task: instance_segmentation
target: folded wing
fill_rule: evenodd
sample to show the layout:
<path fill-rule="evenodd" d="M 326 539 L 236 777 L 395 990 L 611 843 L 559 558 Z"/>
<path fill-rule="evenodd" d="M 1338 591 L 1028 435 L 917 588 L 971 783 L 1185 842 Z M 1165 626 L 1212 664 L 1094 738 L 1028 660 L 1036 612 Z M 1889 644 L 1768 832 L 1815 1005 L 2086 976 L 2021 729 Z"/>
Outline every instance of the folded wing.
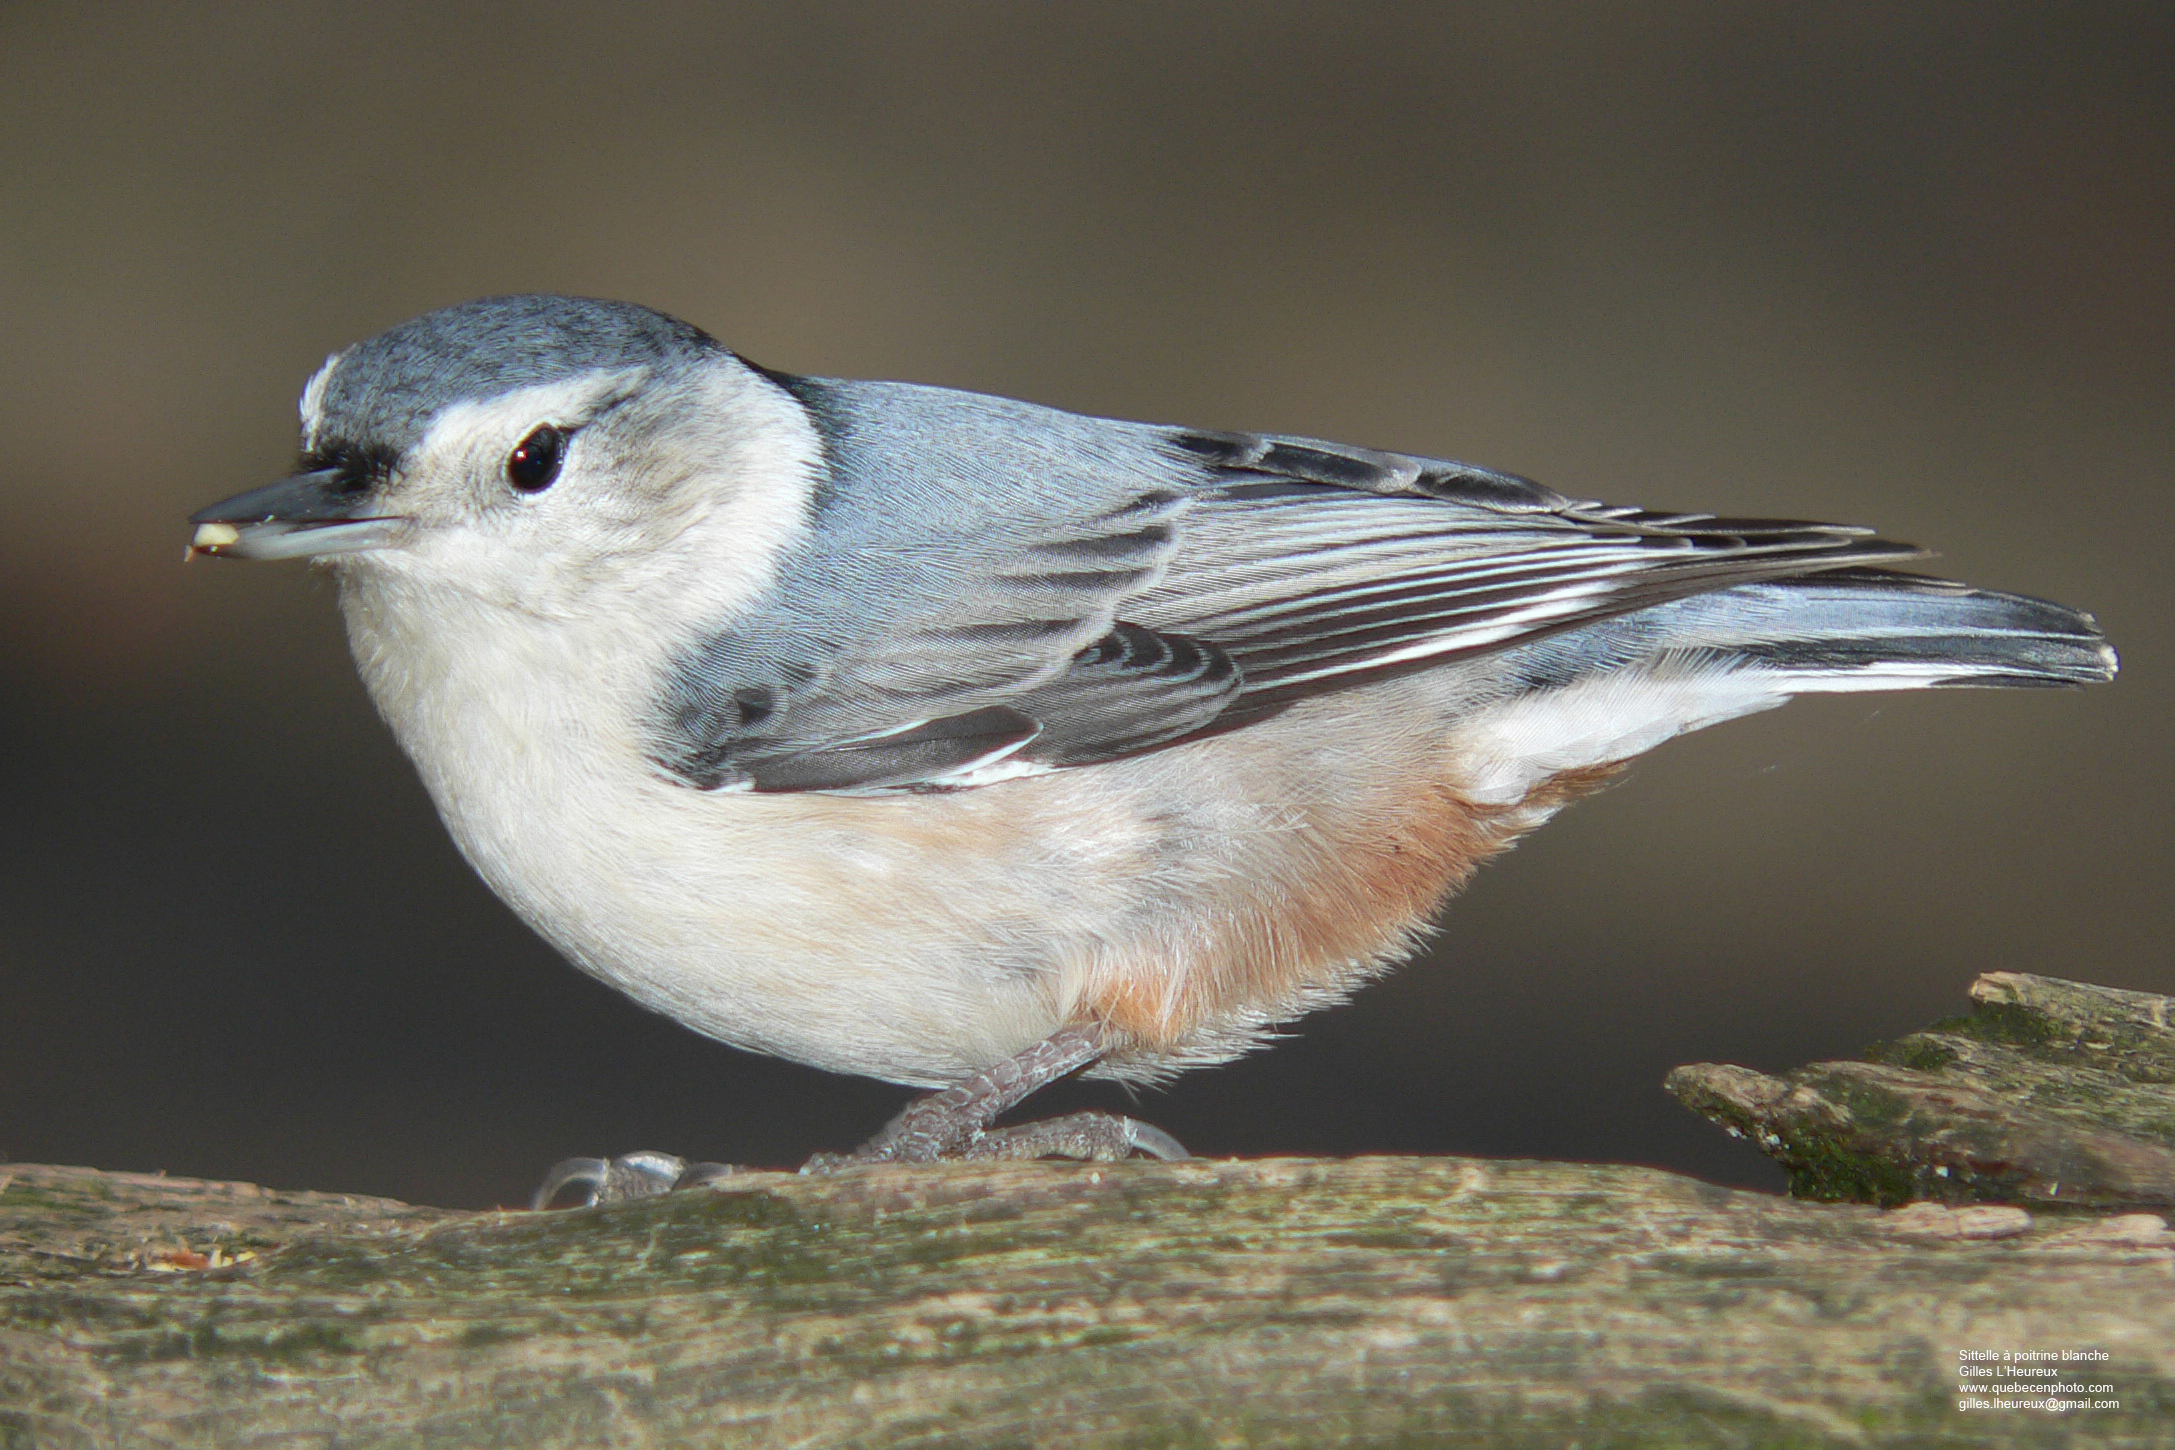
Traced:
<path fill-rule="evenodd" d="M 939 389 L 797 381 L 836 458 L 828 515 L 758 628 L 718 634 L 682 659 L 658 709 L 653 759 L 676 778 L 704 788 L 853 791 L 949 789 L 1124 756 L 1258 720 L 1306 697 L 1494 651 L 1712 590 L 1914 556 L 1920 551 L 1842 526 L 1659 513 L 1570 499 L 1522 478 L 1465 465 L 1298 439 L 1166 429 L 1083 418 Z"/>

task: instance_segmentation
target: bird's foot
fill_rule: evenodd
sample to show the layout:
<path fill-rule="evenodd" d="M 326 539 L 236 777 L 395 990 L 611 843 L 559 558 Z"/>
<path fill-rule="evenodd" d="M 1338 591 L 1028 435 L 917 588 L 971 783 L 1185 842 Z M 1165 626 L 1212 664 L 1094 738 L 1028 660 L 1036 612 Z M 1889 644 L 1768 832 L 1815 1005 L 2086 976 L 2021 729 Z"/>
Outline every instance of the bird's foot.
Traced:
<path fill-rule="evenodd" d="M 1128 1117 L 1092 1111 L 1003 1129 L 989 1127 L 996 1118 L 1034 1092 L 1097 1060 L 1105 1050 L 1100 1032 L 1092 1027 L 1070 1027 L 957 1085 L 916 1099 L 876 1136 L 850 1154 L 818 1154 L 801 1169 L 805 1173 L 822 1173 L 867 1163 L 954 1160 L 1026 1159 L 1054 1156 L 1115 1162 L 1136 1152 L 1166 1160 L 1187 1158 L 1188 1152 L 1169 1134 Z"/>
<path fill-rule="evenodd" d="M 823 1153 L 813 1156 L 799 1171 L 805 1174 L 821 1174 L 878 1162 L 986 1161 L 1061 1158 L 1115 1163 L 1137 1154 L 1167 1161 L 1187 1160 L 1191 1155 L 1177 1139 L 1162 1129 L 1129 1117 L 1097 1111 L 1086 1111 L 1010 1127 L 977 1130 L 942 1151 L 882 1151 L 873 1143 L 848 1154 Z"/>
<path fill-rule="evenodd" d="M 968 1160 L 1025 1159 L 1052 1157 L 1105 1162 L 1121 1161 L 1135 1154 L 1167 1161 L 1185 1160 L 1191 1155 L 1173 1136 L 1157 1127 L 1126 1116 L 1096 1111 L 1083 1112 L 1006 1128 L 985 1130 L 964 1144 L 954 1156 Z"/>
<path fill-rule="evenodd" d="M 1090 1064 L 1104 1053 L 1103 1039 L 1096 1027 L 1070 1027 L 957 1085 L 916 1099 L 866 1144 L 848 1154 L 817 1154 L 800 1171 L 820 1174 L 870 1163 L 1014 1160 L 1054 1157 L 1110 1162 L 1136 1155 L 1178 1161 L 1191 1156 L 1176 1139 L 1156 1127 L 1122 1115 L 1091 1111 L 1011 1127 L 992 1128 L 995 1119 L 1034 1092 Z M 531 1203 L 544 1210 L 570 1188 L 581 1190 L 580 1206 L 614 1203 L 707 1185 L 745 1170 L 715 1163 L 688 1164 L 674 1155 L 644 1151 L 613 1159 L 573 1158 L 554 1166 Z"/>
<path fill-rule="evenodd" d="M 576 1206 L 584 1207 L 621 1202 L 704 1186 L 746 1170 L 731 1165 L 706 1162 L 691 1164 L 672 1154 L 643 1150 L 608 1160 L 596 1158 L 569 1158 L 552 1167 L 532 1199 L 532 1209 L 547 1210 L 569 1187 L 580 1191 Z"/>

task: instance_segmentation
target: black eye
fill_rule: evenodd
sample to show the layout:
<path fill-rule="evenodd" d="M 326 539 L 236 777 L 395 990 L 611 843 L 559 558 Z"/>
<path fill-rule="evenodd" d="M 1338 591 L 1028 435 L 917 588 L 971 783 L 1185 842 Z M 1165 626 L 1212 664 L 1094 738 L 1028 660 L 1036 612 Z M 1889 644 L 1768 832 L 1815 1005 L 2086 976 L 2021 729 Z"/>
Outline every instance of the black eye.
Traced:
<path fill-rule="evenodd" d="M 557 478 L 563 459 L 567 434 L 552 425 L 542 425 L 527 435 L 508 457 L 505 468 L 508 481 L 516 489 L 526 493 L 536 493 L 548 488 Z"/>

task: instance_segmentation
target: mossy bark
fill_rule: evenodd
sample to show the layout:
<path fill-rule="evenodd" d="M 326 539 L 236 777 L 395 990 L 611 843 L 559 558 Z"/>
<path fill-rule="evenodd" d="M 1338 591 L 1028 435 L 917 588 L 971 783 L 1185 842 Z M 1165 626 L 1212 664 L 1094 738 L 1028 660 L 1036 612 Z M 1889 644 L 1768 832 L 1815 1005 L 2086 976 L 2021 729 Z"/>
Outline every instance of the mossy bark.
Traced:
<path fill-rule="evenodd" d="M 1003 1164 L 870 1168 L 820 1178 L 754 1173 L 709 1189 L 579 1212 L 455 1214 L 375 1200 L 26 1165 L 0 1167 L 0 1446 L 1184 1445 L 1715 1446 L 2166 1444 L 2175 1441 L 2175 1237 L 2156 1216 L 1811 1205 L 1631 1167 L 1381 1158 L 1104 1165 Z M 2116 1387 L 2122 1408 L 2065 1416 L 1958 1412 L 1959 1352 L 2014 1348 L 2104 1350 L 2090 1373 Z"/>
<path fill-rule="evenodd" d="M 1915 1199 L 2114 1209 L 2175 1207 L 2175 1000 L 2028 974 L 1990 973 L 1971 986 L 1972 1013 L 1869 1049 L 1865 1061 L 1817 1063 L 1775 1077 L 1728 1065 L 1698 1064 L 1673 1070 L 1666 1085 L 1681 1101 L 1761 1148 L 1790 1170 L 1794 1194 L 1810 1199 L 1895 1204 Z"/>

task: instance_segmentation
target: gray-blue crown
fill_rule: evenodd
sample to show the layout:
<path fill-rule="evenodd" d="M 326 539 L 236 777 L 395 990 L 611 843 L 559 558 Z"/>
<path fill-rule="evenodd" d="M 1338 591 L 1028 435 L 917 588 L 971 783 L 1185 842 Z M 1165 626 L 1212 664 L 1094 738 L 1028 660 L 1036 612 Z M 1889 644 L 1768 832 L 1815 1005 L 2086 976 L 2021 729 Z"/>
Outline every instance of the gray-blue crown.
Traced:
<path fill-rule="evenodd" d="M 345 350 L 327 381 L 321 403 L 321 444 L 331 451 L 354 446 L 398 455 L 414 445 L 437 414 L 453 403 L 485 400 L 521 388 L 558 381 L 600 369 L 683 363 L 724 351 L 721 345 L 700 329 L 652 309 L 622 302 L 541 294 L 489 297 L 422 315 Z"/>

